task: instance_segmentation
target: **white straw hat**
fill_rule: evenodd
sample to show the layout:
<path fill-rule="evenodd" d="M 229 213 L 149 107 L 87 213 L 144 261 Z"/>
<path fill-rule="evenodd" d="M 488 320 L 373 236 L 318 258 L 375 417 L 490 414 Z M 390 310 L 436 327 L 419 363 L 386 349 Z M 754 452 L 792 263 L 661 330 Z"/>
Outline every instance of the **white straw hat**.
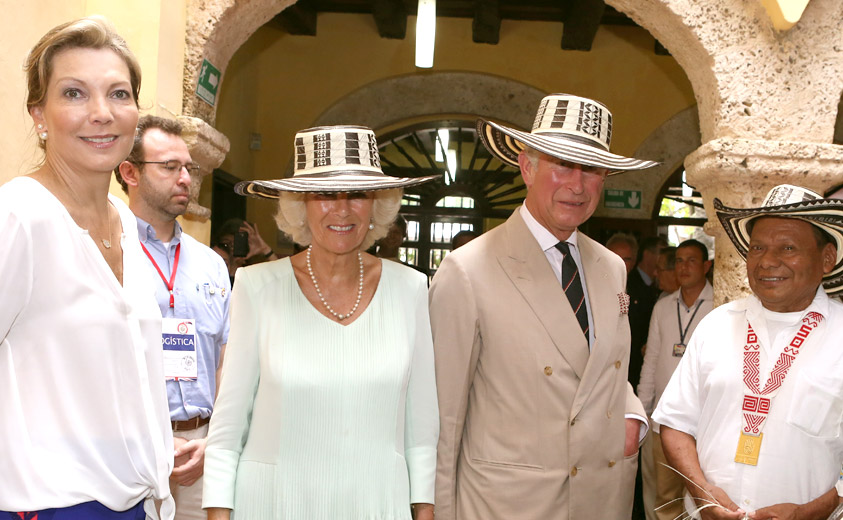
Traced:
<path fill-rule="evenodd" d="M 843 291 L 843 199 L 825 199 L 819 194 L 801 187 L 784 184 L 775 187 L 769 191 L 760 208 L 743 209 L 726 207 L 717 197 L 713 201 L 716 213 L 728 236 L 741 256 L 745 259 L 748 251 L 752 221 L 762 217 L 794 218 L 805 221 L 818 227 L 829 235 L 837 249 L 835 264 L 832 270 L 823 277 L 823 286 L 828 294 L 834 294 Z"/>
<path fill-rule="evenodd" d="M 655 166 L 657 162 L 624 157 L 609 152 L 612 130 L 612 114 L 603 104 L 586 98 L 565 94 L 551 94 L 541 101 L 531 132 L 527 133 L 486 120 L 477 120 L 477 131 L 489 151 L 507 164 L 518 167 L 518 154 L 527 146 L 549 155 L 579 164 L 607 168 L 611 174 L 623 171 L 643 169 Z"/>
<path fill-rule="evenodd" d="M 295 164 L 293 177 L 274 180 L 257 180 L 240 182 L 234 188 L 238 194 L 264 198 L 278 198 L 281 191 L 300 192 L 345 192 L 368 191 L 415 186 L 434 179 L 439 176 L 411 178 L 401 178 L 385 175 L 381 169 L 375 133 L 370 129 L 360 126 L 323 126 L 298 131 L 295 137 Z"/>

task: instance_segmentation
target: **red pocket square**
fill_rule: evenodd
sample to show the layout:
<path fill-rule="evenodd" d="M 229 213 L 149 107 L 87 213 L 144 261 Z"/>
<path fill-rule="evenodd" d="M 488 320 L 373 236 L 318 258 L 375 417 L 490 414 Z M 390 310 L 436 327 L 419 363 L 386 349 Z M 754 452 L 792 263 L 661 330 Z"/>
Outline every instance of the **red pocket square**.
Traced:
<path fill-rule="evenodd" d="M 630 297 L 628 294 L 621 292 L 623 293 L 618 293 L 619 303 L 620 307 L 620 311 L 622 315 L 628 314 L 630 303 Z"/>

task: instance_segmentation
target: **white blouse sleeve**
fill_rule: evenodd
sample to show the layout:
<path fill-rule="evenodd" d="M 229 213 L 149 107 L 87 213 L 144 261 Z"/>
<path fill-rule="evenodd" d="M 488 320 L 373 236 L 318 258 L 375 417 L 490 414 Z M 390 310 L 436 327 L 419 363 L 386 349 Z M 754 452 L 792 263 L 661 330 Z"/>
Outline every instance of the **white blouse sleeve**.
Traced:
<path fill-rule="evenodd" d="M 410 503 L 433 503 L 436 468 L 436 452 L 439 430 L 439 418 L 435 376 L 433 347 L 428 304 L 426 278 L 421 276 L 414 295 L 415 321 L 415 341 L 405 409 L 405 456 L 409 472 L 410 484 Z"/>
<path fill-rule="evenodd" d="M 29 228 L 22 220 L 20 216 L 10 211 L 6 205 L 0 197 L 0 257 L 0 293 L 3 299 L 0 309 L 0 345 L 4 342 L 19 314 L 26 308 L 31 294 L 33 281 L 33 263 L 34 259 L 32 239 Z"/>
<path fill-rule="evenodd" d="M 236 477 L 239 460 L 249 432 L 251 416 L 260 376 L 258 333 L 258 318 L 260 311 L 255 307 L 248 269 L 239 269 L 236 274 L 230 309 L 231 324 L 221 378 L 221 385 L 210 424 L 205 456 L 204 471 L 203 508 L 214 507 L 233 509 Z"/>

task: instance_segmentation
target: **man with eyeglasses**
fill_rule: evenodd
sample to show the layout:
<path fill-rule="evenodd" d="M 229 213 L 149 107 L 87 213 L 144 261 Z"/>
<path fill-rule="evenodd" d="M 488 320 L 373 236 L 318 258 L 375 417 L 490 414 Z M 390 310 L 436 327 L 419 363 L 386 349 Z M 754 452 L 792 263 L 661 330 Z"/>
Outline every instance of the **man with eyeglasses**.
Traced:
<path fill-rule="evenodd" d="M 219 369 L 227 339 L 230 284 L 227 268 L 220 256 L 182 231 L 176 217 L 185 213 L 188 206 L 191 177 L 199 168 L 192 160 L 186 144 L 181 137 L 182 129 L 178 121 L 145 115 L 139 121 L 134 146 L 129 157 L 115 169 L 116 177 L 129 197 L 129 206 L 137 218 L 139 240 L 148 259 L 151 279 L 155 283 L 156 295 L 163 318 L 162 335 L 169 407 L 175 445 L 175 467 L 170 479 L 171 491 L 176 502 L 176 519 L 204 519 L 206 515 L 201 507 L 205 440 L 219 382 Z"/>

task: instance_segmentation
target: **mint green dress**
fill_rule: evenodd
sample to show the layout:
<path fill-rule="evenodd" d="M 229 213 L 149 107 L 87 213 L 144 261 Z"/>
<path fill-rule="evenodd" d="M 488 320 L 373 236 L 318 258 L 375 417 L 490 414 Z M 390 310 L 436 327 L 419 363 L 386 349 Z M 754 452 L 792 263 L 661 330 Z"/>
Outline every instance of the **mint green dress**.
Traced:
<path fill-rule="evenodd" d="M 231 329 L 224 362 L 221 387 L 212 418 L 205 456 L 203 507 L 231 508 L 237 520 L 343 520 L 410 520 L 410 503 L 433 503 L 438 419 L 432 343 L 428 311 L 426 277 L 409 268 L 384 259 L 381 278 L 371 304 L 347 327 L 329 320 L 315 309 L 300 291 L 288 258 L 238 270 L 231 306 Z"/>

